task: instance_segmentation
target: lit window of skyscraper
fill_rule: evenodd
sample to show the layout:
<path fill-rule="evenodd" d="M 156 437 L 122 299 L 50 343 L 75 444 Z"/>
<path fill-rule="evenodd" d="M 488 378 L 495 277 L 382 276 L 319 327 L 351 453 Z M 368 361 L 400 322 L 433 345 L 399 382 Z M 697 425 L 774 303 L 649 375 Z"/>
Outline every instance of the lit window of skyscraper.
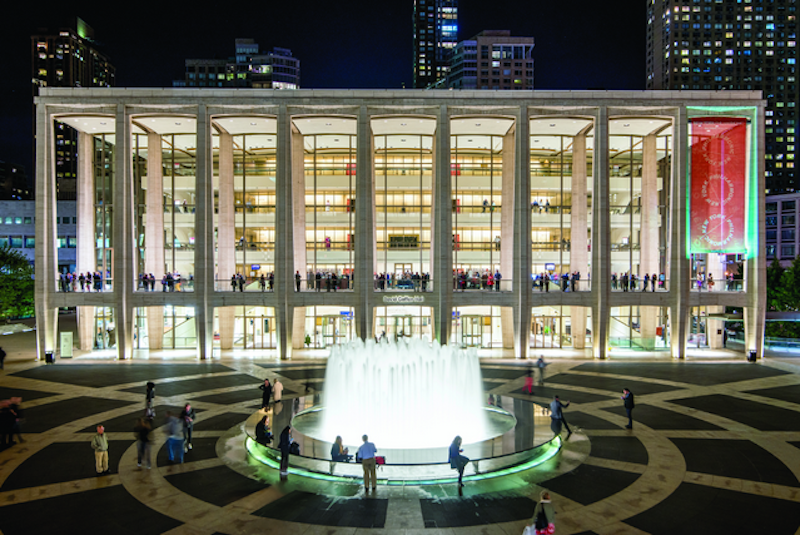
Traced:
<path fill-rule="evenodd" d="M 458 23 L 458 0 L 414 0 L 414 88 L 424 88 L 446 75 L 449 69 L 450 59 L 457 43 Z"/>

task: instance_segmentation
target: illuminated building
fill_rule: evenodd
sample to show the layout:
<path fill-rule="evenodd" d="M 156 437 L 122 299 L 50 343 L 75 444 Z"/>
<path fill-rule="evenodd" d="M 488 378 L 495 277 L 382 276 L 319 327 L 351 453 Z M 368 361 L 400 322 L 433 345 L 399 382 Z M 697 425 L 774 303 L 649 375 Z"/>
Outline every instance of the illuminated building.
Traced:
<path fill-rule="evenodd" d="M 744 348 L 761 353 L 765 309 L 763 146 L 764 102 L 756 91 L 575 92 L 255 90 L 46 89 L 37 100 L 37 143 L 36 294 L 39 355 L 55 347 L 58 307 L 78 307 L 80 347 L 96 348 L 96 332 L 106 332 L 119 359 L 152 351 L 181 350 L 208 359 L 217 351 L 276 352 L 284 359 L 303 347 L 326 347 L 357 337 L 427 337 L 438 342 L 509 351 L 522 358 L 543 347 L 605 359 L 616 351 L 644 350 L 684 358 L 688 347 L 721 349 L 726 306 L 744 311 Z M 56 276 L 52 149 L 61 123 L 78 128 L 77 271 L 100 273 L 96 292 L 59 293 Z M 636 275 L 636 283 L 621 287 L 626 274 Z M 153 285 L 143 285 L 143 275 L 154 275 Z"/>
<path fill-rule="evenodd" d="M 532 90 L 534 86 L 534 76 L 532 52 L 534 45 L 534 37 L 512 37 L 509 30 L 487 30 L 478 34 L 471 39 L 459 42 L 455 47 L 450 69 L 445 78 L 440 79 L 434 87 L 457 89 Z"/>
<path fill-rule="evenodd" d="M 457 43 L 458 23 L 458 0 L 414 0 L 413 24 L 414 28 L 414 75 L 413 83 L 415 88 L 425 88 L 446 76 L 448 72 L 453 51 Z"/>
<path fill-rule="evenodd" d="M 247 87 L 267 89 L 296 89 L 300 87 L 300 61 L 292 56 L 291 50 L 275 46 L 271 52 L 259 52 L 259 45 L 252 39 L 235 39 L 235 56 L 226 60 L 210 59 L 186 59 L 184 80 L 173 82 L 174 87 Z"/>
<path fill-rule="evenodd" d="M 767 2 L 748 0 L 734 2 L 687 0 L 649 0 L 647 17 L 647 89 L 736 90 L 761 90 L 767 102 L 765 131 L 766 185 L 767 193 L 786 193 L 798 190 L 796 168 L 799 95 L 797 77 L 797 13 L 795 0 L 779 0 Z"/>

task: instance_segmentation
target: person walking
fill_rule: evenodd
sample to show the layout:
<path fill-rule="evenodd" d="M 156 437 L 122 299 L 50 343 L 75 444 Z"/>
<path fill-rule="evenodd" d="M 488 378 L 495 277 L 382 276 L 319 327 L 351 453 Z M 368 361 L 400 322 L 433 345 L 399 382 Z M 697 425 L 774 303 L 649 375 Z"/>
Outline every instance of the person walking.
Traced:
<path fill-rule="evenodd" d="M 463 449 L 461 448 L 462 440 L 461 436 L 456 436 L 450 446 L 449 451 L 449 460 L 451 468 L 452 468 L 458 471 L 458 483 L 459 487 L 463 487 L 464 485 L 462 481 L 464 469 L 470 460 L 466 456 L 462 455 Z"/>
<path fill-rule="evenodd" d="M 544 373 L 545 367 L 549 364 L 544 361 L 543 355 L 540 355 L 536 363 L 536 365 L 539 371 L 538 378 L 538 386 L 544 386 Z"/>
<path fill-rule="evenodd" d="M 134 433 L 137 440 L 137 466 L 141 468 L 143 460 L 146 464 L 147 469 L 151 469 L 151 465 L 150 454 L 151 450 L 150 435 L 152 428 L 149 421 L 144 418 L 140 418 L 134 428 Z"/>
<path fill-rule="evenodd" d="M 273 391 L 274 400 L 276 404 L 282 402 L 282 394 L 284 387 L 277 377 L 274 382 Z"/>
<path fill-rule="evenodd" d="M 167 433 L 168 437 L 167 441 L 168 455 L 168 460 L 170 463 L 178 461 L 183 464 L 184 458 L 183 430 L 180 421 L 169 411 L 166 412 L 167 422 Z"/>
<path fill-rule="evenodd" d="M 530 365 L 526 371 L 525 383 L 523 388 L 523 392 L 529 395 L 533 395 L 533 369 Z"/>
<path fill-rule="evenodd" d="M 569 406 L 571 402 L 562 403 L 560 400 L 558 395 L 556 395 L 550 405 L 551 419 L 559 422 L 568 430 L 567 440 L 572 433 L 572 432 L 563 414 L 563 409 Z"/>
<path fill-rule="evenodd" d="M 272 395 L 272 386 L 267 378 L 265 378 L 264 383 L 258 387 L 262 390 L 262 409 L 268 408 L 271 395 Z"/>
<path fill-rule="evenodd" d="M 554 522 L 555 512 L 551 502 L 551 497 L 548 491 L 541 491 L 540 499 L 535 508 L 532 520 L 532 525 L 535 535 L 549 535 L 555 533 L 555 526 Z"/>
<path fill-rule="evenodd" d="M 280 469 L 280 476 L 283 481 L 288 475 L 288 470 L 290 450 L 293 440 L 291 436 L 291 427 L 287 425 L 281 433 L 278 448 L 281 452 Z"/>
<path fill-rule="evenodd" d="M 632 411 L 635 407 L 634 400 L 634 394 L 627 388 L 623 388 L 623 394 L 621 397 L 624 403 L 624 407 L 628 418 L 628 424 L 625 429 L 632 429 Z"/>
<path fill-rule="evenodd" d="M 185 442 L 184 447 L 184 451 L 187 452 L 192 449 L 192 440 L 193 424 L 196 417 L 195 412 L 189 403 L 186 403 L 181 413 L 180 417 L 183 422 L 183 437 Z"/>
<path fill-rule="evenodd" d="M 364 480 L 365 492 L 369 490 L 370 482 L 373 491 L 376 491 L 376 462 L 375 455 L 377 452 L 375 445 L 371 442 L 368 441 L 368 435 L 364 434 L 362 437 L 363 444 L 359 447 L 358 451 L 357 458 L 361 460 L 364 476 Z"/>
<path fill-rule="evenodd" d="M 109 472 L 108 459 L 108 439 L 104 432 L 104 428 L 102 425 L 98 425 L 96 429 L 96 434 L 92 439 L 91 446 L 94 451 L 96 464 L 96 473 L 99 475 Z"/>
<path fill-rule="evenodd" d="M 152 409 L 155 395 L 155 384 L 152 382 L 147 382 L 146 387 L 146 409 Z"/>

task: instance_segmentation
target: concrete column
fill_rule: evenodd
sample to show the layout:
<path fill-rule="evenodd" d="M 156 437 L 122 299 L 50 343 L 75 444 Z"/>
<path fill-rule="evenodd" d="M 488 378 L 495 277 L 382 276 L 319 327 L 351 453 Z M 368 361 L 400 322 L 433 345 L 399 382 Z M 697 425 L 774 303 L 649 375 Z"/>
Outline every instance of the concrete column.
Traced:
<path fill-rule="evenodd" d="M 294 249 L 292 181 L 293 177 L 292 142 L 292 125 L 290 115 L 285 104 L 279 106 L 277 121 L 277 148 L 276 152 L 277 162 L 276 175 L 275 256 L 275 289 L 277 306 L 275 310 L 276 326 L 276 339 L 279 358 L 283 360 L 290 360 L 292 351 L 291 337 L 293 318 L 293 310 L 290 303 L 294 282 Z"/>
<path fill-rule="evenodd" d="M 212 358 L 214 332 L 213 328 L 214 308 L 211 304 L 211 298 L 213 294 L 215 273 L 214 264 L 214 194 L 212 157 L 211 122 L 206 105 L 202 104 L 197 108 L 196 153 L 196 167 L 195 188 L 196 192 L 195 241 L 194 263 L 195 267 L 195 317 L 198 345 L 198 358 L 203 360 Z M 233 246 L 233 239 L 228 241 Z"/>
<path fill-rule="evenodd" d="M 530 169 L 530 122 L 527 104 L 521 104 L 517 111 L 514 144 L 514 172 L 516 185 L 514 195 L 514 246 L 513 273 L 515 302 L 514 307 L 514 345 L 516 358 L 528 358 L 530 351 L 530 343 L 532 292 L 529 284 L 531 269 L 531 222 L 530 199 L 531 192 Z"/>
<path fill-rule="evenodd" d="M 515 129 L 513 126 L 504 137 L 501 156 L 502 160 L 501 207 L 500 213 L 501 219 L 501 231 L 500 272 L 503 277 L 501 284 L 501 291 L 516 291 L 527 286 L 527 281 L 513 280 L 514 252 L 516 245 L 514 238 L 514 219 L 515 181 L 514 177 L 516 145 Z M 501 323 L 502 343 L 504 348 L 509 349 L 514 347 L 513 307 L 502 307 L 501 312 Z"/>
<path fill-rule="evenodd" d="M 570 223 L 571 227 L 570 272 L 579 272 L 581 276 L 581 282 L 589 280 L 589 263 L 588 241 L 589 231 L 588 207 L 587 166 L 587 139 L 584 131 L 573 138 L 572 150 L 571 203 Z M 571 331 L 574 349 L 585 349 L 585 338 L 587 315 L 586 307 L 570 306 L 571 322 Z"/>
<path fill-rule="evenodd" d="M 306 185 L 305 179 L 303 135 L 292 125 L 291 138 L 292 168 L 291 172 L 292 181 L 293 229 L 294 259 L 292 274 L 299 270 L 302 279 L 301 288 L 307 283 L 306 209 L 305 200 Z M 304 347 L 305 329 L 305 307 L 295 307 L 293 315 L 292 346 L 298 349 Z M 310 334 L 313 338 L 313 330 Z"/>
<path fill-rule="evenodd" d="M 36 195 L 35 296 L 37 359 L 43 360 L 47 351 L 55 351 L 58 318 L 57 311 L 51 304 L 51 293 L 55 291 L 57 263 L 57 241 L 55 220 L 56 214 L 56 194 L 53 161 L 54 151 L 52 133 L 52 122 L 45 104 L 37 104 L 36 115 L 36 131 L 37 135 L 36 156 Z"/>
<path fill-rule="evenodd" d="M 369 114 L 366 105 L 361 105 L 358 112 L 357 135 L 356 193 L 355 254 L 355 291 L 358 303 L 356 310 L 360 311 L 355 318 L 356 335 L 364 341 L 373 336 L 372 316 L 372 301 L 375 265 L 375 246 L 374 235 L 375 221 L 373 216 L 374 198 L 374 186 L 373 141 Z"/>
<path fill-rule="evenodd" d="M 641 185 L 640 241 L 639 264 L 639 280 L 644 280 L 645 274 L 658 274 L 660 257 L 659 242 L 659 229 L 660 217 L 658 205 L 658 168 L 657 137 L 653 134 L 644 137 L 643 144 L 643 163 Z M 659 315 L 657 307 L 645 306 L 640 308 L 640 328 L 641 340 L 644 347 L 651 349 L 655 348 L 656 330 Z"/>
<path fill-rule="evenodd" d="M 689 317 L 690 311 L 689 293 L 690 289 L 690 262 L 687 257 L 686 230 L 687 218 L 686 191 L 689 186 L 685 172 L 688 162 L 688 119 L 685 107 L 681 107 L 676 111 L 674 131 L 672 177 L 670 197 L 671 244 L 669 254 L 670 261 L 669 266 L 668 285 L 670 309 L 670 351 L 673 358 L 684 359 L 686 350 L 690 323 Z"/>
<path fill-rule="evenodd" d="M 114 319 L 116 338 L 117 359 L 126 360 L 132 358 L 133 342 L 133 293 L 136 277 L 134 268 L 136 261 L 134 254 L 134 223 L 132 171 L 131 166 L 131 128 L 124 104 L 117 104 L 115 126 L 113 193 L 113 256 Z"/>
<path fill-rule="evenodd" d="M 145 271 L 153 274 L 158 280 L 165 273 L 164 250 L 164 211 L 163 176 L 161 135 L 151 132 L 147 136 L 147 167 L 145 241 Z M 157 306 L 147 308 L 147 322 L 149 349 L 154 350 L 159 350 L 163 348 L 163 338 L 164 328 L 163 307 Z"/>
<path fill-rule="evenodd" d="M 592 248 L 592 328 L 593 357 L 604 360 L 607 356 L 609 324 L 610 320 L 610 252 L 609 167 L 608 111 L 606 107 L 599 107 L 596 112 L 594 130 L 593 187 Z"/>
<path fill-rule="evenodd" d="M 218 231 L 217 256 L 217 270 L 216 277 L 219 281 L 219 289 L 228 292 L 231 288 L 227 282 L 236 271 L 235 230 L 234 185 L 233 141 L 231 135 L 223 131 L 219 136 L 219 195 L 217 219 Z M 235 317 L 235 307 L 220 307 L 217 311 L 221 350 L 229 350 L 233 348 L 233 344 Z"/>
<path fill-rule="evenodd" d="M 745 268 L 747 297 L 748 305 L 744 310 L 745 320 L 745 345 L 747 351 L 755 351 L 757 358 L 762 358 L 764 347 L 766 304 L 765 218 L 761 212 L 765 205 L 764 165 L 764 130 L 760 126 L 764 124 L 765 114 L 763 106 L 759 105 L 756 119 L 749 128 L 758 125 L 757 138 L 758 154 L 747 153 L 750 158 L 754 158 L 758 166 L 758 172 L 749 178 L 757 181 L 756 189 L 757 193 L 757 211 L 751 210 L 756 220 L 748 223 L 757 225 L 758 231 L 758 243 L 750 245 L 756 248 L 747 260 Z"/>
<path fill-rule="evenodd" d="M 451 179 L 450 166 L 450 121 L 447 105 L 441 105 L 437 111 L 437 124 L 434 143 L 433 166 L 436 180 L 433 191 L 433 203 L 436 207 L 435 216 L 432 221 L 432 235 L 435 234 L 433 271 L 434 275 L 434 320 L 433 331 L 435 340 L 442 345 L 448 344 L 452 328 L 452 270 L 453 266 L 452 233 Z"/>
<path fill-rule="evenodd" d="M 94 180 L 93 155 L 93 136 L 80 132 L 78 136 L 77 200 L 76 204 L 77 220 L 76 232 L 77 236 L 76 269 L 80 273 L 94 272 L 96 268 L 95 241 Z M 86 351 L 92 350 L 94 346 L 94 334 L 95 308 L 91 306 L 79 306 L 78 311 L 78 336 L 80 349 Z"/>

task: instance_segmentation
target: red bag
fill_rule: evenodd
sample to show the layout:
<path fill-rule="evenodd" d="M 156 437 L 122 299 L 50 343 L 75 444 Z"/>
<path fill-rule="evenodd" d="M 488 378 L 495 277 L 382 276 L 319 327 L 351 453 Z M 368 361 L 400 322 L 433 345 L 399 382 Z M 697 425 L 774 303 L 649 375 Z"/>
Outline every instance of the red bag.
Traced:
<path fill-rule="evenodd" d="M 375 458 L 377 466 L 378 465 L 385 465 L 386 463 L 386 461 L 385 456 L 376 456 Z"/>

